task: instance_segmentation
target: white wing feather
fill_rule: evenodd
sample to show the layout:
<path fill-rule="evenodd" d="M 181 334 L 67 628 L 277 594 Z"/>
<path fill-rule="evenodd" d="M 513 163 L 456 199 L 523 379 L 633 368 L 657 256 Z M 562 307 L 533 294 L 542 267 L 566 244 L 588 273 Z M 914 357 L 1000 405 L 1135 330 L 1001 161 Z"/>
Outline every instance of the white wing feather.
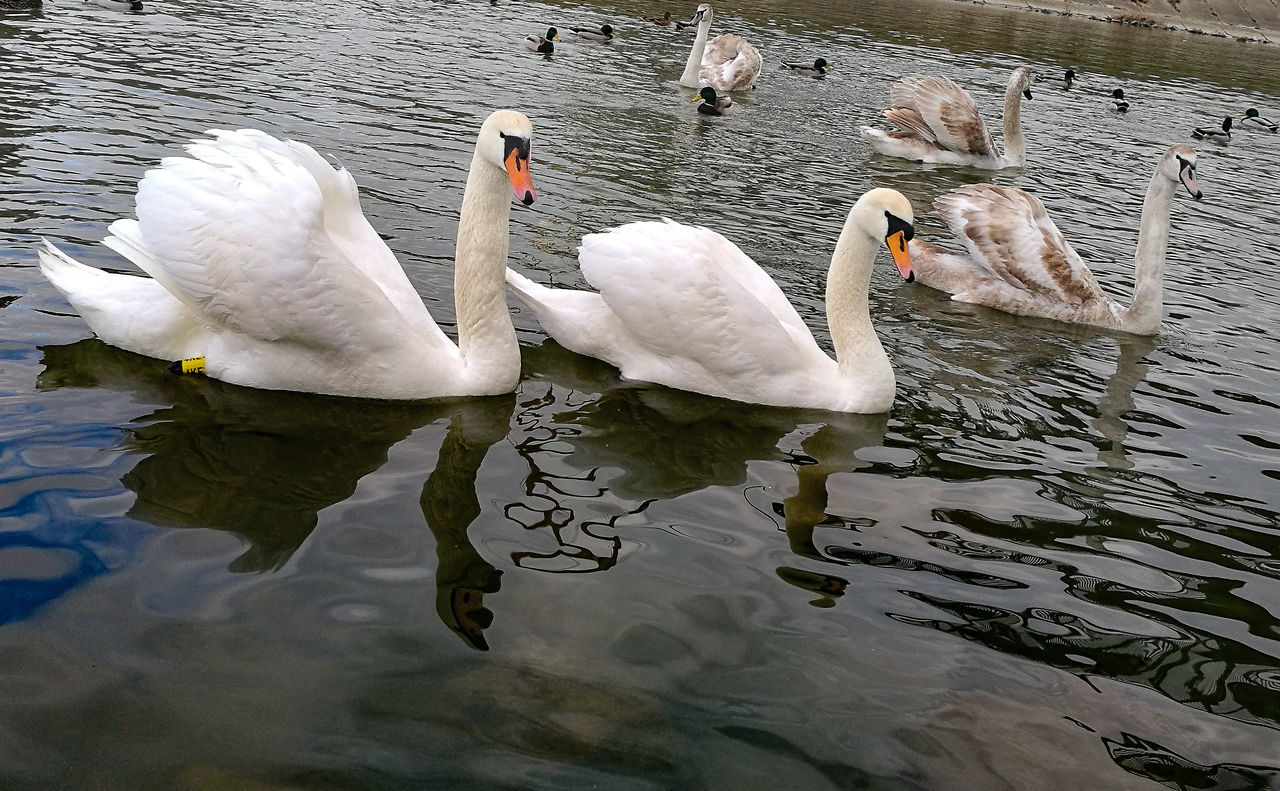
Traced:
<path fill-rule="evenodd" d="M 314 177 L 301 165 L 266 147 L 240 147 L 233 150 L 196 146 L 200 159 L 170 158 L 144 176 L 137 195 L 138 228 L 158 270 L 147 271 L 207 321 L 263 341 L 286 340 L 313 348 L 338 347 L 347 352 L 378 349 L 394 343 L 403 321 L 382 290 L 355 266 L 324 231 L 324 195 Z"/>
<path fill-rule="evenodd" d="M 770 277 L 728 240 L 714 231 L 668 221 L 632 223 L 605 233 L 586 235 L 579 253 L 581 271 L 633 337 L 654 357 L 644 364 L 660 365 L 664 357 L 674 366 L 698 367 L 711 375 L 745 382 L 765 371 L 773 378 L 785 377 L 785 368 L 810 366 L 818 359 L 830 363 L 793 307 Z M 627 376 L 663 381 L 651 371 L 628 371 L 624 361 L 615 361 Z"/>

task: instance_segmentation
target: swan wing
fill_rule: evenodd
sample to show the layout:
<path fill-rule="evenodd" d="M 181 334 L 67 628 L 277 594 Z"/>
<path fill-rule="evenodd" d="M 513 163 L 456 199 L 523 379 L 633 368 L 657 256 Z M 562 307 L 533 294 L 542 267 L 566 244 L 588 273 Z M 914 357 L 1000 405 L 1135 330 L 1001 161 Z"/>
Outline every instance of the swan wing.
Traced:
<path fill-rule="evenodd" d="M 284 341 L 345 354 L 364 354 L 397 346 L 407 326 L 381 287 L 351 262 L 325 230 L 325 194 L 308 169 L 268 146 L 226 145 L 216 143 L 198 143 L 194 158 L 168 158 L 144 176 L 137 194 L 138 231 L 149 257 L 147 272 L 210 324 L 261 341 Z"/>
<path fill-rule="evenodd" d="M 211 164 L 218 164 L 239 151 L 269 151 L 305 168 L 319 186 L 323 200 L 323 223 L 325 232 L 352 265 L 375 283 L 415 332 L 440 344 L 451 344 L 435 322 L 395 255 L 363 214 L 356 181 L 345 168 L 335 168 L 309 145 L 295 141 L 277 139 L 260 130 L 247 129 L 235 131 L 212 130 L 213 143 L 198 141 L 187 147 L 188 152 L 197 160 L 208 156 Z"/>
<path fill-rule="evenodd" d="M 671 222 L 635 222 L 607 232 L 585 236 L 579 251 L 580 268 L 589 283 L 598 290 L 610 309 L 650 355 L 694 361 L 705 370 L 729 377 L 750 377 L 765 372 L 776 373 L 814 362 L 816 354 L 829 361 L 796 311 L 771 278 L 729 240 L 708 229 Z"/>
<path fill-rule="evenodd" d="M 758 76 L 763 61 L 757 49 L 743 38 L 734 34 L 722 34 L 709 41 L 704 50 L 701 64 L 700 79 L 718 90 L 739 90 L 751 87 Z"/>
<path fill-rule="evenodd" d="M 1041 201 L 1021 189 L 992 185 L 969 185 L 945 193 L 934 201 L 935 209 L 952 230 L 964 243 L 973 257 L 990 268 L 994 274 L 1018 289 L 1068 305 L 1078 306 L 1107 298 L 1092 273 L 1053 223 Z"/>
<path fill-rule="evenodd" d="M 953 151 L 984 156 L 998 156 L 994 141 L 978 113 L 977 105 L 969 94 L 949 79 L 930 76 L 903 78 L 890 88 L 890 109 L 885 115 L 906 130 L 936 142 L 941 146 Z M 914 110 L 914 115 L 905 113 L 896 118 L 889 113 L 895 110 Z M 921 134 L 920 123 L 928 129 L 929 135 Z M 900 120 L 910 122 L 905 125 Z"/>

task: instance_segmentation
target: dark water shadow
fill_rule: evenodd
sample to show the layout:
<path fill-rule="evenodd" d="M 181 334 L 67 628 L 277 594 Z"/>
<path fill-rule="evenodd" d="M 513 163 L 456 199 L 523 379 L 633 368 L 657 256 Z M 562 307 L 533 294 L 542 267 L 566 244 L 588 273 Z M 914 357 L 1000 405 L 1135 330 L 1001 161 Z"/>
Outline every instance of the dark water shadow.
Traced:
<path fill-rule="evenodd" d="M 281 569 L 316 529 L 320 510 L 350 498 L 360 480 L 387 463 L 389 449 L 419 428 L 442 420 L 448 423 L 437 462 L 426 478 L 420 498 L 423 515 L 437 542 L 437 610 L 444 624 L 475 648 L 487 648 L 482 631 L 493 621 L 481 598 L 498 590 L 500 572 L 483 559 L 467 539 L 467 529 L 481 512 L 475 489 L 476 472 L 490 447 L 507 435 L 514 404 L 513 396 L 410 403 L 359 400 L 244 388 L 201 377 L 180 377 L 166 373 L 162 362 L 125 352 L 91 339 L 68 345 L 43 347 L 45 367 L 38 379 L 38 388 L 91 387 L 127 392 L 138 401 L 167 404 L 128 421 L 122 450 L 144 456 L 121 480 L 137 496 L 126 515 L 162 527 L 214 529 L 235 534 L 247 549 L 229 564 L 229 572 L 264 573 Z"/>
<path fill-rule="evenodd" d="M 516 449 L 528 462 L 529 473 L 525 480 L 526 501 L 508 508 L 508 514 L 527 528 L 550 528 L 558 535 L 570 531 L 611 538 L 616 552 L 619 519 L 644 512 L 651 504 L 712 487 L 743 486 L 751 461 L 774 461 L 791 464 L 796 470 L 797 492 L 772 506 L 784 519 L 783 527 L 792 551 L 802 558 L 832 562 L 812 544 L 814 528 L 832 518 L 826 513 L 829 476 L 870 466 L 856 456 L 859 450 L 883 444 L 889 415 L 860 415 L 753 405 L 619 379 L 615 368 L 563 349 L 552 340 L 525 350 L 525 377 L 551 383 L 546 397 L 522 403 L 516 421 L 527 428 Z M 846 588 L 847 579 L 783 566 L 777 573 L 786 582 L 828 597 Z M 575 512 L 574 500 L 601 498 L 607 495 L 623 500 L 624 513 L 606 522 L 580 519 Z M 599 555 L 570 569 L 577 572 L 608 569 L 617 557 Z M 806 435 L 797 448 L 781 448 L 782 439 L 798 432 Z M 582 547 L 559 542 L 566 553 L 582 553 Z"/>

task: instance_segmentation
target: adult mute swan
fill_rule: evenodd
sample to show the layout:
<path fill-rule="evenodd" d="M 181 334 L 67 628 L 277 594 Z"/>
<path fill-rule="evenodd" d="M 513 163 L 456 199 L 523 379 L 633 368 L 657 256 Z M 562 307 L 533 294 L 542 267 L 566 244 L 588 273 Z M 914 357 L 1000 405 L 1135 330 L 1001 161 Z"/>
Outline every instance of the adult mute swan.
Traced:
<path fill-rule="evenodd" d="M 459 344 L 452 343 L 434 321 L 395 257 L 362 214 L 355 181 L 345 169 L 335 171 L 313 148 L 254 130 L 212 132 L 214 138 L 188 145 L 189 158 L 167 158 L 141 180 L 136 197 L 137 220 L 116 220 L 105 243 L 143 270 L 150 278 L 110 273 L 78 263 L 46 241 L 39 267 L 104 342 L 141 354 L 169 360 L 202 357 L 205 374 L 231 383 L 260 388 L 389 399 L 498 394 L 513 391 L 519 377 L 520 355 L 503 290 L 511 191 L 527 206 L 536 198 L 528 167 L 532 126 L 524 114 L 498 110 L 480 128 L 462 202 L 455 259 L 455 298 Z"/>
<path fill-rule="evenodd" d="M 903 78 L 893 85 L 890 91 L 890 106 L 883 115 L 899 127 L 901 131 L 886 131 L 868 127 L 862 127 L 862 134 L 878 153 L 922 162 L 972 166 L 989 169 L 1026 166 L 1025 144 L 1020 123 L 1021 97 L 1031 98 L 1030 84 L 1033 74 L 1025 67 L 1019 67 L 1011 74 L 1005 93 L 1003 117 L 1004 155 L 1000 152 L 978 113 L 977 107 L 970 95 L 949 79 L 929 76 Z"/>
<path fill-rule="evenodd" d="M 1127 308 L 1105 294 L 1087 266 L 1061 234 L 1038 199 L 1018 188 L 989 185 L 970 185 L 949 191 L 934 201 L 936 211 L 966 246 L 968 255 L 957 255 L 917 238 L 909 246 L 916 277 L 919 283 L 953 294 L 953 300 L 984 305 L 1013 314 L 1035 316 L 1120 330 L 1140 335 L 1156 335 L 1163 315 L 1163 281 L 1172 197 L 1180 182 L 1197 201 L 1202 196 L 1196 178 L 1196 152 L 1188 146 L 1172 145 L 1158 162 L 1143 203 L 1135 257 L 1135 277 L 1132 301 Z"/>
<path fill-rule="evenodd" d="M 536 314 L 547 334 L 568 349 L 612 363 L 628 378 L 750 403 L 875 414 L 889 410 L 896 392 L 893 368 L 873 328 L 868 308 L 868 287 L 877 248 L 886 243 L 901 273 L 909 279 L 912 271 L 907 245 L 913 234 L 913 211 L 907 199 L 896 191 L 880 188 L 865 193 L 850 211 L 832 256 L 826 287 L 826 312 L 837 359 L 827 356 L 775 282 L 737 247 L 715 231 L 671 222 L 637 222 L 585 237 L 578 253 L 582 274 L 598 292 L 543 287 L 508 268 L 507 281 L 519 300 Z"/>
<path fill-rule="evenodd" d="M 679 81 L 680 85 L 688 88 L 711 87 L 720 93 L 752 89 L 760 71 L 762 60 L 757 50 L 742 37 L 732 34 L 723 34 L 709 41 L 707 39 L 714 15 L 711 5 L 705 3 L 699 5 L 687 25 L 697 25 L 697 33 L 683 73 Z"/>

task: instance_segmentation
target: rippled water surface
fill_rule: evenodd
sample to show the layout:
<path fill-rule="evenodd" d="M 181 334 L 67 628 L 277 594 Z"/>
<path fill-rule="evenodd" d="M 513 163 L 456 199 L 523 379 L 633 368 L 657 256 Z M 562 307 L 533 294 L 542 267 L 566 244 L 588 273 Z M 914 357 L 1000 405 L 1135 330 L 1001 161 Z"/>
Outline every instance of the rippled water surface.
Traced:
<path fill-rule="evenodd" d="M 1110 292 L 1127 300 L 1139 206 L 1156 157 L 1193 127 L 1252 106 L 1280 117 L 1280 49 L 948 2 L 753 2 L 719 9 L 717 28 L 747 34 L 767 58 L 760 84 L 731 118 L 700 117 L 676 82 L 693 35 L 637 21 L 676 5 L 262 0 L 251 5 L 154 0 L 143 14 L 120 15 L 68 0 L 47 0 L 44 12 L 0 15 L 0 788 L 141 789 L 1036 789 L 1280 789 L 1280 392 L 1277 181 L 1280 135 L 1244 130 L 1226 147 L 1200 148 L 1201 202 L 1174 199 L 1164 330 L 1152 340 L 1007 316 L 905 284 L 881 261 L 870 294 L 875 323 L 898 373 L 898 398 L 890 415 L 858 417 L 752 407 L 619 381 L 615 370 L 547 344 L 532 316 L 517 312 L 526 372 L 514 396 L 400 406 L 261 391 L 163 374 L 163 363 L 105 347 L 36 271 L 34 245 L 44 235 L 101 268 L 129 268 L 99 243 L 109 221 L 129 215 L 140 174 L 204 129 L 253 126 L 310 143 L 357 174 L 368 214 L 446 329 L 453 333 L 452 258 L 457 209 L 477 123 L 494 107 L 517 107 L 533 118 L 537 204 L 513 209 L 512 264 L 539 280 L 578 286 L 575 250 L 582 233 L 656 215 L 713 226 L 741 245 L 777 279 L 823 342 L 822 280 L 844 213 L 865 188 L 894 185 L 914 201 L 922 234 L 947 238 L 927 206 L 946 187 L 989 179 L 1034 190 Z M 1029 167 L 995 174 L 877 158 L 858 136 L 901 73 L 943 73 L 971 89 L 992 125 L 1009 69 L 1026 64 L 1050 79 L 1074 65 L 1084 78 L 1072 92 L 1042 80 L 1024 111 Z M 606 23 L 622 31 L 611 44 L 561 43 L 550 58 L 523 51 L 521 38 L 542 28 Z M 782 73 L 777 62 L 823 56 L 837 68 L 821 83 Z M 1114 86 L 1134 102 L 1127 116 L 1107 111 Z"/>

